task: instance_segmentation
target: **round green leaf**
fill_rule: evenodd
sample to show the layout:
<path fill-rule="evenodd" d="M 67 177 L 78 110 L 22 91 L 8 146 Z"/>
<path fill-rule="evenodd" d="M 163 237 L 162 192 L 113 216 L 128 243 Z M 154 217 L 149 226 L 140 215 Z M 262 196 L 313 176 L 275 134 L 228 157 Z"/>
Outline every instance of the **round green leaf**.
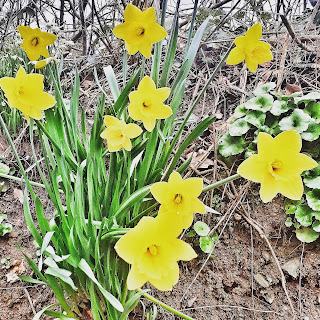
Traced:
<path fill-rule="evenodd" d="M 320 120 L 320 102 L 310 101 L 307 105 L 305 109 L 304 108 L 304 112 L 308 114 L 309 116 L 315 120 Z"/>
<path fill-rule="evenodd" d="M 245 141 L 242 136 L 236 137 L 231 136 L 231 135 L 227 133 L 223 135 L 219 141 L 219 145 L 218 150 L 221 155 L 225 157 L 229 157 L 229 156 L 238 154 L 244 151 L 245 145 Z"/>
<path fill-rule="evenodd" d="M 320 232 L 320 221 L 315 221 L 312 226 L 313 230 L 317 232 Z"/>
<path fill-rule="evenodd" d="M 245 104 L 240 104 L 242 105 L 237 106 L 234 111 L 234 119 L 237 119 L 242 117 L 245 116 L 248 110 L 246 109 Z"/>
<path fill-rule="evenodd" d="M 307 171 L 305 175 L 304 176 L 304 184 L 308 187 L 314 189 L 314 188 L 318 188 L 320 185 L 320 165 L 317 166 L 317 167 L 311 170 Z"/>
<path fill-rule="evenodd" d="M 306 195 L 307 202 L 309 206 L 310 207 L 314 210 L 316 211 L 320 211 L 320 189 L 313 189 L 313 190 L 308 192 Z"/>
<path fill-rule="evenodd" d="M 10 168 L 6 165 L 2 163 L 0 163 L 0 173 L 5 174 L 9 174 Z"/>
<path fill-rule="evenodd" d="M 296 235 L 297 237 L 301 242 L 310 243 L 314 241 L 319 237 L 319 233 L 310 228 L 302 227 L 304 228 L 298 229 L 296 231 Z"/>
<path fill-rule="evenodd" d="M 264 112 L 270 110 L 273 104 L 273 98 L 271 95 L 267 94 L 263 94 L 248 100 L 250 101 L 245 102 L 245 107 L 248 109 L 254 110 L 258 110 Z"/>
<path fill-rule="evenodd" d="M 295 217 L 296 219 L 300 224 L 301 225 L 305 227 L 310 226 L 312 223 L 312 216 L 313 212 L 311 208 L 307 205 L 302 205 L 298 206 L 295 212 Z"/>
<path fill-rule="evenodd" d="M 229 127 L 229 134 L 232 136 L 240 136 L 246 133 L 251 127 L 251 126 L 246 120 L 242 118 L 237 120 Z"/>
<path fill-rule="evenodd" d="M 266 83 L 262 85 L 257 87 L 253 92 L 256 96 L 263 94 L 265 94 L 272 90 L 276 87 L 276 83 L 272 82 L 268 83 Z"/>
<path fill-rule="evenodd" d="M 300 133 L 304 132 L 308 128 L 309 124 L 311 121 L 311 117 L 299 109 L 295 109 L 290 116 L 284 118 L 279 122 L 279 126 L 282 131 L 290 130 L 294 130 Z"/>
<path fill-rule="evenodd" d="M 249 123 L 259 128 L 263 125 L 265 121 L 266 115 L 264 112 L 256 110 L 254 110 L 248 112 L 244 119 Z"/>
<path fill-rule="evenodd" d="M 285 222 L 286 227 L 291 227 L 293 223 L 292 220 L 292 218 L 290 217 L 288 217 Z"/>
<path fill-rule="evenodd" d="M 297 104 L 303 102 L 308 102 L 312 100 L 319 100 L 320 98 L 320 92 L 314 91 L 315 92 L 311 92 L 306 95 L 305 95 L 301 97 L 296 97 L 294 98 L 294 102 Z"/>
<path fill-rule="evenodd" d="M 210 230 L 209 226 L 205 223 L 200 221 L 197 221 L 194 225 L 193 227 L 196 232 L 199 236 L 207 236 Z"/>
<path fill-rule="evenodd" d="M 282 114 L 283 113 L 287 112 L 289 109 L 286 101 L 279 100 L 275 100 L 273 103 L 272 108 L 271 107 L 270 111 L 273 115 L 278 116 Z"/>
<path fill-rule="evenodd" d="M 316 123 L 313 119 L 310 120 L 313 122 L 310 122 L 308 127 L 307 130 L 302 133 L 301 134 L 301 138 L 307 141 L 313 141 L 318 139 L 320 135 L 320 125 Z"/>
<path fill-rule="evenodd" d="M 314 211 L 313 214 L 313 218 L 314 216 L 316 220 L 320 220 L 320 211 Z"/>
<path fill-rule="evenodd" d="M 214 243 L 213 242 L 211 238 L 207 236 L 203 237 L 200 237 L 200 247 L 202 251 L 206 253 L 210 253 L 212 251 Z"/>

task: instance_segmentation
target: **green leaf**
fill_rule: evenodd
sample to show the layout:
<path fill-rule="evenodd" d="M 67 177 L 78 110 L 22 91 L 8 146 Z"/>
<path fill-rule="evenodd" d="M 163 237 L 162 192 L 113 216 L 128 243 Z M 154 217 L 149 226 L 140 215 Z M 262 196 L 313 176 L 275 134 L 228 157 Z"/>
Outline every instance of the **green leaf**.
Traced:
<path fill-rule="evenodd" d="M 313 214 L 313 218 L 314 216 L 316 220 L 320 220 L 320 212 L 318 211 L 314 211 Z"/>
<path fill-rule="evenodd" d="M 229 157 L 229 156 L 238 154 L 244 151 L 245 147 L 245 141 L 242 136 L 238 137 L 234 137 L 227 133 L 220 137 L 218 150 L 221 155 L 225 157 Z"/>
<path fill-rule="evenodd" d="M 196 232 L 199 236 L 207 236 L 210 231 L 210 230 L 209 226 L 205 223 L 200 221 L 197 221 L 194 225 L 193 227 Z"/>
<path fill-rule="evenodd" d="M 240 104 L 242 105 L 237 106 L 234 111 L 234 119 L 237 119 L 242 117 L 245 116 L 248 110 L 246 109 L 245 104 Z"/>
<path fill-rule="evenodd" d="M 284 118 L 279 122 L 279 126 L 282 131 L 290 130 L 294 130 L 298 132 L 299 133 L 306 131 L 308 127 L 311 120 L 311 117 L 299 109 L 295 109 L 290 116 Z"/>
<path fill-rule="evenodd" d="M 302 133 L 301 134 L 301 138 L 307 141 L 313 141 L 318 139 L 320 135 L 320 125 L 317 123 L 312 119 L 311 119 L 312 121 L 310 122 L 308 127 L 307 130 Z"/>
<path fill-rule="evenodd" d="M 287 103 L 287 101 L 280 100 L 276 100 L 273 102 L 272 109 L 271 107 L 270 111 L 273 115 L 278 116 L 282 114 L 283 113 L 287 112 L 289 109 Z"/>
<path fill-rule="evenodd" d="M 299 206 L 298 206 L 295 212 L 295 217 L 296 219 L 302 226 L 307 227 L 311 225 L 312 223 L 312 216 L 313 212 L 311 208 L 307 205 L 301 205 Z"/>
<path fill-rule="evenodd" d="M 120 92 L 114 71 L 111 65 L 108 66 L 103 68 L 103 70 L 107 79 L 111 92 L 112 96 L 115 102 L 119 98 Z"/>
<path fill-rule="evenodd" d="M 258 110 L 264 112 L 264 113 L 271 109 L 271 108 L 273 104 L 273 98 L 271 95 L 267 94 L 263 94 L 248 100 L 250 101 L 245 102 L 245 107 L 248 109 L 254 110 Z"/>
<path fill-rule="evenodd" d="M 296 231 L 296 235 L 297 237 L 301 242 L 310 243 L 314 241 L 319 237 L 319 233 L 310 228 L 309 228 L 303 227 L 305 228 L 297 229 Z"/>
<path fill-rule="evenodd" d="M 319 122 L 320 118 L 320 102 L 310 101 L 307 105 L 305 109 L 304 108 L 304 112 L 308 114 L 312 118 L 318 122 Z"/>
<path fill-rule="evenodd" d="M 313 190 L 308 192 L 306 195 L 307 202 L 310 207 L 314 210 L 316 211 L 320 211 L 320 189 L 313 189 Z"/>
<path fill-rule="evenodd" d="M 32 319 L 33 320 L 39 320 L 41 317 L 45 312 L 46 311 L 50 308 L 58 304 L 52 304 L 48 306 L 39 311 Z"/>
<path fill-rule="evenodd" d="M 319 100 L 320 98 L 320 92 L 314 91 L 315 92 L 311 92 L 306 95 L 305 95 L 301 97 L 296 97 L 294 98 L 294 102 L 297 104 L 303 102 L 308 102 L 312 100 Z"/>
<path fill-rule="evenodd" d="M 78 266 L 92 281 L 96 284 L 103 295 L 110 303 L 114 308 L 123 313 L 124 309 L 121 303 L 111 294 L 103 288 L 94 275 L 94 274 L 92 271 L 92 270 L 88 264 L 84 259 L 81 259 Z"/>
<path fill-rule="evenodd" d="M 212 251 L 214 244 L 213 240 L 210 237 L 206 236 L 204 237 L 200 237 L 200 247 L 202 251 L 206 253 L 210 253 Z"/>
<path fill-rule="evenodd" d="M 317 166 L 317 167 L 311 170 L 307 171 L 305 175 L 304 176 L 304 184 L 308 187 L 314 189 L 314 188 L 318 188 L 320 185 L 320 165 Z"/>
<path fill-rule="evenodd" d="M 53 267 L 48 267 L 46 270 L 45 274 L 47 274 L 51 275 L 60 279 L 64 282 L 71 286 L 72 289 L 76 291 L 77 289 L 73 281 L 70 276 L 71 276 L 72 273 L 69 271 L 64 269 Z"/>
<path fill-rule="evenodd" d="M 3 174 L 9 174 L 10 170 L 10 168 L 6 165 L 5 164 L 0 162 L 0 173 Z"/>
<path fill-rule="evenodd" d="M 246 133 L 251 127 L 245 119 L 242 118 L 237 120 L 233 123 L 231 125 L 229 128 L 229 134 L 232 136 L 240 136 Z"/>
<path fill-rule="evenodd" d="M 216 231 L 214 231 L 211 238 L 214 242 L 217 242 L 218 240 L 218 235 Z"/>
<path fill-rule="evenodd" d="M 264 112 L 258 110 L 254 110 L 248 112 L 244 119 L 249 123 L 253 125 L 258 128 L 259 128 L 263 125 L 265 121 L 266 115 Z"/>
<path fill-rule="evenodd" d="M 253 91 L 254 95 L 259 96 L 257 95 L 265 94 L 272 90 L 276 87 L 276 83 L 272 82 L 268 83 L 266 83 L 260 86 L 259 86 Z"/>
<path fill-rule="evenodd" d="M 197 234 L 195 230 L 192 230 L 186 234 L 188 238 L 189 237 L 193 237 Z"/>
<path fill-rule="evenodd" d="M 257 144 L 253 142 L 252 141 L 246 149 L 245 156 L 245 158 L 249 158 L 252 155 L 257 153 Z"/>
<path fill-rule="evenodd" d="M 9 223 L 1 223 L 0 226 L 0 236 L 4 236 L 6 234 L 11 232 L 12 230 L 12 225 Z"/>
<path fill-rule="evenodd" d="M 292 220 L 292 218 L 290 217 L 288 217 L 285 222 L 286 227 L 291 227 L 293 223 Z"/>
<path fill-rule="evenodd" d="M 320 221 L 315 221 L 312 226 L 313 230 L 319 233 L 320 231 Z"/>
<path fill-rule="evenodd" d="M 20 275 L 17 276 L 23 281 L 36 284 L 41 284 L 46 285 L 46 283 L 40 280 L 34 279 L 26 276 Z"/>

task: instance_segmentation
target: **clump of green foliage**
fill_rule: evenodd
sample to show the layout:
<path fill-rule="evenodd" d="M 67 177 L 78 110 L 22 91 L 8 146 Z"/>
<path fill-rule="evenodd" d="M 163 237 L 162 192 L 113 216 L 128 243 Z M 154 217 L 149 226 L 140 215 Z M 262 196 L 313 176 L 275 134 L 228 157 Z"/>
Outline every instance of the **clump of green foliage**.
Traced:
<path fill-rule="evenodd" d="M 235 109 L 233 122 L 230 126 L 228 132 L 223 135 L 219 142 L 219 152 L 223 157 L 227 157 L 244 153 L 245 159 L 253 154 L 257 153 L 257 139 L 259 132 L 265 132 L 271 135 L 275 136 L 284 131 L 291 130 L 295 130 L 300 134 L 303 141 L 302 152 L 308 153 L 320 164 L 320 92 L 311 92 L 305 95 L 300 92 L 294 93 L 290 95 L 282 95 L 274 91 L 276 83 L 267 83 L 256 88 L 253 92 L 254 96 L 244 103 L 240 105 Z M 286 227 L 295 226 L 298 239 L 304 242 L 311 242 L 319 238 L 320 230 L 320 166 L 316 168 L 305 173 L 303 178 L 305 186 L 304 194 L 302 199 L 298 201 L 291 201 L 286 204 L 286 212 L 291 215 L 286 222 Z"/>

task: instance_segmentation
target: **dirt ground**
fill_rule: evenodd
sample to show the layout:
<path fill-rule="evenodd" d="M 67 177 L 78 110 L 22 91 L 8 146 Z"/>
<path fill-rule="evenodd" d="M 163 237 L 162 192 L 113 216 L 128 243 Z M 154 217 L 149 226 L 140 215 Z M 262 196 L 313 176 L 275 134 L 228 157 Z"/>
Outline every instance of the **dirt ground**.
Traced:
<path fill-rule="evenodd" d="M 219 210 L 223 215 L 209 214 L 205 216 L 199 215 L 195 219 L 205 221 L 212 229 L 227 212 L 226 218 L 218 230 L 219 239 L 212 254 L 209 258 L 201 252 L 195 240 L 184 235 L 184 239 L 193 245 L 199 257 L 190 262 L 180 264 L 181 275 L 178 283 L 171 292 L 162 293 L 150 287 L 153 296 L 189 315 L 194 319 L 208 319 L 212 320 L 225 319 L 288 319 L 292 318 L 288 301 L 281 283 L 281 276 L 270 251 L 265 242 L 259 235 L 240 215 L 244 208 L 239 205 L 229 214 L 233 201 L 232 192 L 239 191 L 245 184 L 245 180 L 235 183 L 234 189 L 229 186 L 225 189 L 221 188 L 213 192 L 223 198 Z M 284 272 L 288 292 L 299 319 L 310 320 L 320 319 L 320 241 L 303 246 L 296 238 L 292 231 L 284 226 L 286 215 L 283 209 L 283 198 L 279 197 L 267 204 L 262 204 L 259 198 L 257 185 L 252 184 L 246 189 L 246 194 L 241 201 L 249 215 L 261 228 L 270 242 Z M 25 283 L 18 279 L 13 282 L 8 282 L 8 275 L 18 273 L 31 276 L 31 271 L 16 244 L 20 246 L 23 252 L 31 258 L 36 259 L 36 250 L 30 233 L 24 221 L 23 206 L 19 199 L 19 191 L 22 186 L 18 183 L 10 182 L 8 191 L 0 194 L 0 207 L 1 213 L 7 214 L 9 222 L 13 225 L 13 231 L 0 239 L 1 252 L 0 260 L 6 257 L 11 267 L 7 269 L 3 263 L 0 275 L 0 320 L 30 320 L 34 314 L 55 301 L 52 292 L 43 285 Z M 132 319 L 141 319 L 142 303 L 147 309 L 152 304 L 148 301 L 143 299 L 132 314 Z M 49 215 L 51 210 L 43 190 L 38 187 L 37 191 Z M 173 315 L 158 306 L 158 319 L 174 319 Z M 28 142 L 22 141 L 20 151 L 27 159 L 28 149 L 22 146 Z M 284 266 L 289 262 L 289 267 Z"/>

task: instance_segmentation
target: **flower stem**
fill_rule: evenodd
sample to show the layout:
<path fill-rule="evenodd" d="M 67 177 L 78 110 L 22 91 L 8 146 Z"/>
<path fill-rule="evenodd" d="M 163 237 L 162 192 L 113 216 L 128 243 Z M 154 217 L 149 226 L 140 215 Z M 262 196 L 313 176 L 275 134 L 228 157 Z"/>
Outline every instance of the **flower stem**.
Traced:
<path fill-rule="evenodd" d="M 0 119 L 1 125 L 3 129 L 9 143 L 15 156 L 17 162 L 24 178 L 24 180 L 28 188 L 33 199 L 35 199 L 35 194 L 31 186 L 26 172 L 22 164 L 16 149 L 14 144 L 11 138 L 10 134 L 2 117 L 0 112 Z"/>
<path fill-rule="evenodd" d="M 21 176 L 21 178 L 6 174 L 4 174 L 0 172 L 0 177 L 7 179 L 23 182 L 25 182 Z M 34 182 L 29 180 L 29 183 L 32 185 L 39 187 L 45 188 L 45 185 L 40 183 Z"/>
<path fill-rule="evenodd" d="M 214 184 L 209 185 L 204 188 L 203 187 L 202 193 L 206 192 L 218 187 L 241 177 L 240 174 L 235 174 L 233 175 L 228 177 L 224 179 L 214 183 Z"/>
<path fill-rule="evenodd" d="M 143 296 L 154 303 L 161 306 L 161 307 L 178 316 L 179 316 L 184 319 L 190 320 L 194 320 L 194 319 L 188 316 L 173 308 L 164 303 L 150 295 L 146 293 L 142 293 Z M 142 291 L 141 289 L 137 289 L 138 292 Z"/>

